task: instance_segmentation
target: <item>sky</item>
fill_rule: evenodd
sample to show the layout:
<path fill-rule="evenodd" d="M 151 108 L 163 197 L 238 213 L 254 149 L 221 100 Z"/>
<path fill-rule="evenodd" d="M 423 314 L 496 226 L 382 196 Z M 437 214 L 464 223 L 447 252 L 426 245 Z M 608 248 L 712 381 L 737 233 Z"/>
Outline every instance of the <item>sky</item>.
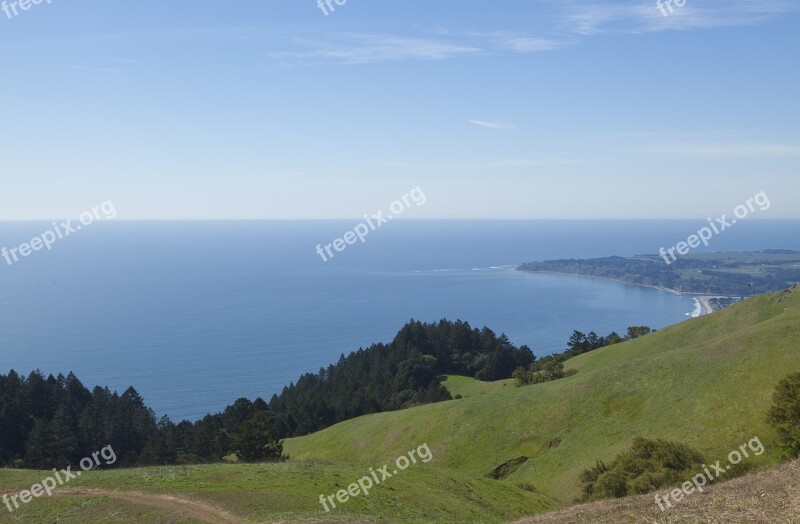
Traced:
<path fill-rule="evenodd" d="M 321 7 L 313 0 L 160 1 L 46 0 L 25 10 L 7 0 L 0 9 L 0 221 L 70 218 L 111 199 L 121 220 L 246 219 L 355 219 L 384 208 L 418 186 L 427 197 L 425 205 L 408 210 L 403 219 L 683 219 L 719 216 L 764 190 L 773 206 L 756 218 L 800 219 L 800 103 L 799 99 L 800 2 L 796 0 L 688 0 L 659 7 L 655 0 L 404 0 L 350 0 Z"/>

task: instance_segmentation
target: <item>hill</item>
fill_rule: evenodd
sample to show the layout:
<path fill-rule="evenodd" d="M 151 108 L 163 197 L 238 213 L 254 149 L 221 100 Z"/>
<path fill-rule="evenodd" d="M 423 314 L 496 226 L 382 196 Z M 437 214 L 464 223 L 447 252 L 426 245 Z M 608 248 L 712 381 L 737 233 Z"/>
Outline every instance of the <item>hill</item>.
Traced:
<path fill-rule="evenodd" d="M 194 522 L 223 523 L 307 521 L 325 520 L 347 522 L 382 520 L 392 522 L 437 522 L 452 521 L 487 522 L 508 521 L 526 514 L 557 508 L 556 502 L 542 495 L 431 465 L 411 468 L 381 485 L 368 496 L 356 497 L 327 514 L 319 503 L 319 496 L 336 492 L 369 473 L 369 468 L 380 464 L 336 463 L 290 463 L 276 464 L 226 464 L 124 469 L 86 473 L 55 492 L 52 498 L 45 496 L 22 505 L 11 514 L 0 504 L 0 522 L 58 522 L 62 524 L 80 524 L 88 522 L 153 524 Z M 53 473 L 46 471 L 0 469 L 0 494 L 16 494 Z"/>
<path fill-rule="evenodd" d="M 706 317 L 689 320 L 641 338 L 585 354 L 568 361 L 566 365 L 579 371 L 570 378 L 523 388 L 505 387 L 493 392 L 452 401 L 352 420 L 312 435 L 286 441 L 286 450 L 296 460 L 378 461 L 425 441 L 434 449 L 436 466 L 458 469 L 479 479 L 510 460 L 525 456 L 529 460 L 503 480 L 508 484 L 531 484 L 544 494 L 569 504 L 579 493 L 579 473 L 598 459 L 609 460 L 628 447 L 635 436 L 682 441 L 711 457 L 722 457 L 757 434 L 767 447 L 766 453 L 751 462 L 753 466 L 777 462 L 779 453 L 765 419 L 775 384 L 787 374 L 800 369 L 800 292 L 797 287 L 789 291 L 760 296 Z"/>
<path fill-rule="evenodd" d="M 284 441 L 290 462 L 252 465 L 236 464 L 129 469 L 90 472 L 70 483 L 54 497 L 36 499 L 12 514 L 0 511 L 0 521 L 119 522 L 213 522 L 306 521 L 502 522 L 571 504 L 579 492 L 579 473 L 598 459 L 608 461 L 630 446 L 633 437 L 661 438 L 687 443 L 714 461 L 758 435 L 767 452 L 747 460 L 752 467 L 778 463 L 780 453 L 765 418 L 775 384 L 787 374 L 800 369 L 800 287 L 756 297 L 709 316 L 693 319 L 640 338 L 600 349 L 569 360 L 565 366 L 579 370 L 576 376 L 517 389 L 510 381 L 486 383 L 463 377 L 448 377 L 443 385 L 464 398 L 397 411 L 363 416 L 310 435 Z M 393 476 L 369 495 L 355 497 L 328 514 L 320 506 L 319 494 L 332 494 L 422 444 L 428 444 L 432 458 Z M 18 493 L 51 473 L 2 469 L 0 473 L 0 493 Z M 619 508 L 613 517 L 647 508 L 642 502 L 605 501 L 590 508 Z M 785 503 L 786 492 L 775 492 L 775 507 Z"/>

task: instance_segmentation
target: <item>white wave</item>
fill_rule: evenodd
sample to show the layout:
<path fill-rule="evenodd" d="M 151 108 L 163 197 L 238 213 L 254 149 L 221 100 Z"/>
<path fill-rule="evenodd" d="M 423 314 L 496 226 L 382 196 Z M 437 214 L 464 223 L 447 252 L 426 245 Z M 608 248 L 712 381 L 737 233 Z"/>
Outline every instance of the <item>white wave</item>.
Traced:
<path fill-rule="evenodd" d="M 695 309 L 691 312 L 685 314 L 685 316 L 690 316 L 694 318 L 701 316 L 703 313 L 704 309 L 701 303 L 697 298 L 692 298 L 695 302 Z"/>

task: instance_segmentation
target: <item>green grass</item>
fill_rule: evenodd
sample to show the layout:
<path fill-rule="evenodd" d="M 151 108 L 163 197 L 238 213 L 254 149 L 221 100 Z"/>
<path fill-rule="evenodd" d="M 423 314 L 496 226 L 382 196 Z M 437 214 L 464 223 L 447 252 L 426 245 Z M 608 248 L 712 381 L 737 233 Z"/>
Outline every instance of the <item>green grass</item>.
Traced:
<path fill-rule="evenodd" d="M 21 509 L 11 514 L 3 507 L 4 512 L 0 516 L 0 522 L 77 524 L 88 522 L 94 522 L 126 524 L 131 522 L 154 523 L 178 523 L 185 524 L 202 522 L 202 521 L 178 518 L 165 510 L 144 508 L 124 503 L 105 497 L 82 496 L 78 497 L 43 499 L 37 499 Z"/>
<path fill-rule="evenodd" d="M 504 380 L 493 382 L 483 382 L 470 377 L 450 375 L 444 377 L 443 384 L 453 396 L 460 395 L 464 398 L 495 392 L 505 387 L 512 387 L 514 382 L 512 379 Z"/>
<path fill-rule="evenodd" d="M 368 416 L 346 422 L 309 436 L 286 441 L 286 449 L 295 459 L 328 460 L 382 460 L 426 441 L 432 447 L 435 467 L 454 468 L 479 478 L 504 462 L 524 455 L 531 459 L 504 482 L 511 484 L 530 482 L 547 495 L 568 503 L 579 494 L 579 473 L 598 459 L 609 460 L 628 447 L 635 436 L 682 441 L 702 451 L 713 462 L 757 435 L 767 447 L 767 453 L 751 461 L 756 465 L 776 462 L 780 455 L 765 419 L 775 384 L 785 375 L 800 369 L 800 287 L 792 295 L 777 303 L 778 294 L 765 295 L 708 316 L 693 319 L 642 338 L 577 357 L 566 364 L 579 370 L 579 374 L 562 380 L 521 388 L 509 386 L 482 395 L 396 412 Z"/>
<path fill-rule="evenodd" d="M 708 316 L 697 318 L 629 342 L 604 348 L 567 362 L 579 374 L 562 380 L 517 389 L 512 380 L 486 384 L 466 377 L 447 377 L 446 388 L 465 398 L 401 411 L 360 417 L 308 436 L 285 441 L 291 462 L 267 465 L 236 464 L 102 471 L 86 474 L 71 483 L 70 487 L 173 494 L 209 502 L 250 521 L 297 520 L 301 519 L 436 522 L 502 522 L 570 502 L 579 494 L 579 473 L 598 459 L 608 461 L 628 447 L 635 436 L 676 440 L 702 451 L 712 463 L 757 435 L 767 448 L 764 456 L 748 459 L 755 466 L 777 463 L 780 454 L 765 418 L 775 384 L 786 374 L 800 370 L 800 287 L 792 293 L 776 293 L 755 298 Z M 144 508 L 99 497 L 77 496 L 35 500 L 12 516 L 0 514 L 0 521 L 45 522 L 188 522 L 160 509 Z M 329 514 L 319 505 L 319 494 L 331 494 L 423 443 L 430 445 L 432 461 L 411 466 L 366 496 L 356 496 Z M 0 469 L 0 491 L 15 491 L 29 487 L 49 473 Z M 502 481 L 485 478 L 491 470 L 522 455 L 530 459 Z"/>
<path fill-rule="evenodd" d="M 213 504 L 243 518 L 257 522 L 282 520 L 321 519 L 338 521 L 371 520 L 380 517 L 385 521 L 422 522 L 492 522 L 557 507 L 556 502 L 540 494 L 506 486 L 486 479 L 478 479 L 457 472 L 419 463 L 383 482 L 366 497 L 362 495 L 352 498 L 329 513 L 325 512 L 319 501 L 320 494 L 331 495 L 369 474 L 369 467 L 381 467 L 384 463 L 292 463 L 248 465 L 244 464 L 145 468 L 88 472 L 65 486 L 73 489 L 97 488 L 107 490 L 179 495 Z M 108 510 L 107 499 L 77 496 L 35 499 L 15 512 L 13 516 L 23 522 L 55 521 L 50 516 L 58 513 L 61 522 L 102 521 Z M 0 484 L 2 491 L 17 492 L 40 481 L 49 473 L 0 469 Z M 145 510 L 135 522 L 165 522 L 167 511 Z M 136 508 L 123 509 L 123 513 L 116 522 L 131 522 L 124 520 Z M 8 514 L 0 513 L 0 522 L 10 521 Z"/>

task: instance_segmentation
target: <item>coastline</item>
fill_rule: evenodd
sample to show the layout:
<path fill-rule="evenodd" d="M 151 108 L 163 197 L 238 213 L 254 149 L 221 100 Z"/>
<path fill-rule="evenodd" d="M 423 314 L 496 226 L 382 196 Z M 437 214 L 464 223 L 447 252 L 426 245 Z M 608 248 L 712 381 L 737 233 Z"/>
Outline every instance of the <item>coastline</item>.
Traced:
<path fill-rule="evenodd" d="M 515 270 L 526 273 L 534 273 L 560 275 L 566 275 L 603 280 L 627 285 L 643 287 L 668 292 L 677 295 L 693 298 L 697 303 L 700 312 L 696 315 L 689 313 L 686 315 L 698 316 L 702 316 L 710 314 L 716 311 L 710 302 L 711 299 L 718 298 L 735 298 L 721 295 L 704 295 L 696 293 L 681 292 L 676 290 L 659 286 L 628 282 L 613 278 L 590 275 L 585 275 L 578 273 L 573 273 L 554 271 L 539 271 L 521 270 L 518 265 Z"/>
<path fill-rule="evenodd" d="M 710 299 L 716 297 L 706 296 L 700 296 L 695 299 L 700 303 L 706 312 L 702 314 L 710 314 L 715 311 L 713 307 L 710 303 Z"/>

